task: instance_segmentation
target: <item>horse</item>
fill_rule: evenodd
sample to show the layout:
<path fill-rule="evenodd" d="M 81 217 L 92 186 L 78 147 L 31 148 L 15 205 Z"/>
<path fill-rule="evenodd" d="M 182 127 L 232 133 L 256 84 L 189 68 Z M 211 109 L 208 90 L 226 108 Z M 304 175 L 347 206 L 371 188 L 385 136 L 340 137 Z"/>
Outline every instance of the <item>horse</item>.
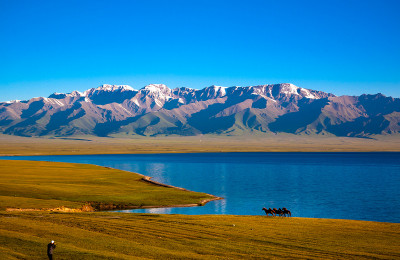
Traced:
<path fill-rule="evenodd" d="M 289 209 L 283 208 L 282 207 L 282 212 L 284 216 L 288 216 L 291 217 L 291 211 L 287 210 Z"/>
<path fill-rule="evenodd" d="M 262 208 L 263 212 L 264 210 L 267 216 L 270 214 L 272 215 L 270 216 L 274 216 L 275 214 L 273 210 L 271 208 L 267 209 L 265 208 L 266 207 Z"/>
<path fill-rule="evenodd" d="M 279 208 L 280 209 L 273 208 L 273 210 L 275 214 L 275 217 L 277 215 L 282 216 L 283 214 L 282 210 Z"/>

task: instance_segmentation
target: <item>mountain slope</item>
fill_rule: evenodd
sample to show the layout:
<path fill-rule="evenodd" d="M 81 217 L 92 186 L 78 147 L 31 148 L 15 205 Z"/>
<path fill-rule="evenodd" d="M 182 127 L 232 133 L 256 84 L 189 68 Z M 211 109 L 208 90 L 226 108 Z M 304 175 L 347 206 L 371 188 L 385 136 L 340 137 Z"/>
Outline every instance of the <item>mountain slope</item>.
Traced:
<path fill-rule="evenodd" d="M 243 87 L 228 87 L 212 86 L 199 90 L 184 88 L 170 89 L 162 84 L 152 84 L 138 90 L 125 85 L 105 85 L 82 92 L 75 91 L 69 94 L 55 93 L 46 98 L 41 97 L 23 101 L 13 101 L 0 103 L 0 133 L 24 136 L 51 136 L 90 135 L 107 136 L 117 134 L 152 136 L 159 135 L 186 135 L 213 134 L 230 135 L 252 133 L 277 133 L 282 132 L 294 134 L 323 134 L 364 137 L 377 134 L 391 134 L 400 132 L 400 99 L 381 95 L 342 96 L 338 97 L 329 93 L 301 88 L 289 83 Z"/>

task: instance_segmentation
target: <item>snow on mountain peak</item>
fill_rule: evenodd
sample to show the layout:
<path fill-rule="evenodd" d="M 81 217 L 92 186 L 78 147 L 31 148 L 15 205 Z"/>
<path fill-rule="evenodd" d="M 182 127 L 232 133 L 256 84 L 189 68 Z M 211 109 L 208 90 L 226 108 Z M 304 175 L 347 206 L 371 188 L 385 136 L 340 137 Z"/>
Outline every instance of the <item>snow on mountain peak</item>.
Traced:
<path fill-rule="evenodd" d="M 227 87 L 218 86 L 214 86 L 215 89 L 219 92 L 221 96 L 225 96 L 226 95 L 226 91 Z"/>
<path fill-rule="evenodd" d="M 204 89 L 210 96 L 208 97 L 222 97 L 226 95 L 226 91 L 227 87 L 213 85 Z"/>
<path fill-rule="evenodd" d="M 104 92 L 119 92 L 130 91 L 134 91 L 136 90 L 127 85 L 116 85 L 104 84 L 96 88 L 92 88 L 85 91 L 82 95 L 82 96 L 89 97 L 89 98 L 94 95 Z"/>
<path fill-rule="evenodd" d="M 85 95 L 85 94 L 81 92 L 77 91 L 73 91 L 73 92 L 67 94 L 61 93 L 56 92 L 50 95 L 48 98 L 57 99 L 63 99 L 67 97 L 73 97 L 71 98 L 79 97 L 77 98 L 82 97 Z"/>
<path fill-rule="evenodd" d="M 298 90 L 299 88 L 296 86 L 290 83 L 285 83 L 281 84 L 281 93 L 283 93 L 289 95 L 299 95 Z"/>
<path fill-rule="evenodd" d="M 20 100 L 13 100 L 9 101 L 1 102 L 0 103 L 12 104 L 13 103 L 19 103 L 22 101 Z"/>
<path fill-rule="evenodd" d="M 212 85 L 211 88 L 213 88 L 217 90 L 224 90 L 228 87 L 219 86 L 215 85 Z"/>
<path fill-rule="evenodd" d="M 163 84 L 151 84 L 142 88 L 140 91 L 141 92 L 144 94 L 154 98 L 154 97 L 166 100 L 172 98 L 172 90 L 165 85 Z"/>
<path fill-rule="evenodd" d="M 152 92 L 166 91 L 170 90 L 166 85 L 162 84 L 150 84 L 146 86 L 141 89 L 146 90 Z"/>
<path fill-rule="evenodd" d="M 318 97 L 314 95 L 310 92 L 310 90 L 302 88 L 300 88 L 300 91 L 303 96 L 310 99 L 318 99 Z"/>
<path fill-rule="evenodd" d="M 102 91 L 109 91 L 107 92 L 115 91 L 119 91 L 117 90 L 124 91 L 134 91 L 134 89 L 128 85 L 117 85 L 103 84 L 103 85 L 95 89 L 95 90 Z"/>
<path fill-rule="evenodd" d="M 293 95 L 302 96 L 306 98 L 313 99 L 317 99 L 320 97 L 313 95 L 311 91 L 307 89 L 298 87 L 293 84 L 289 83 L 284 83 L 282 84 L 281 85 L 281 93 L 283 93 L 287 95 Z"/>
<path fill-rule="evenodd" d="M 75 91 L 71 92 L 70 94 L 67 94 L 73 97 L 79 97 L 84 96 L 84 93 L 83 93 L 79 91 Z"/>

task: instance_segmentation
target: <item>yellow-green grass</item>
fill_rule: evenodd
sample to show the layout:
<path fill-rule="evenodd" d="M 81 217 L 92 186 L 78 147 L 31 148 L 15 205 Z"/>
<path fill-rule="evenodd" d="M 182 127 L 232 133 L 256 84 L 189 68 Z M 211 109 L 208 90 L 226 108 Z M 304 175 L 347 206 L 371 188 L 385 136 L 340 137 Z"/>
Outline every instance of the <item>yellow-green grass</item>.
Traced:
<path fill-rule="evenodd" d="M 155 137 L 123 137 L 108 138 L 102 137 L 86 136 L 63 138 L 55 138 L 51 139 L 47 137 L 40 138 L 32 137 L 20 137 L 0 134 L 0 156 L 15 155 L 54 155 L 77 154 L 124 154 L 147 153 L 178 153 L 201 152 L 360 152 L 383 151 L 400 151 L 400 135 L 380 136 L 376 136 L 372 139 L 328 136 L 301 136 L 285 134 L 271 135 L 229 136 L 215 136 L 209 135 L 182 137 L 183 136 Z"/>
<path fill-rule="evenodd" d="M 259 216 L 204 215 L 200 216 L 109 213 L 110 212 L 79 213 L 18 212 L 4 212 L 0 213 L 0 259 L 44 259 L 47 242 L 54 239 L 57 244 L 55 255 L 56 259 L 272 259 L 278 258 L 285 259 L 400 259 L 400 224 L 344 220 L 290 218 Z"/>
<path fill-rule="evenodd" d="M 141 206 L 165 206 L 179 204 L 195 204 L 207 199 L 212 199 L 212 195 L 165 187 L 142 181 L 143 176 L 138 174 L 94 165 L 50 162 L 0 160 L 0 210 L 11 208 L 37 209 L 62 207 L 73 208 L 78 208 L 85 204 L 90 203 L 94 208 L 107 209 L 111 207 L 122 208 Z"/>

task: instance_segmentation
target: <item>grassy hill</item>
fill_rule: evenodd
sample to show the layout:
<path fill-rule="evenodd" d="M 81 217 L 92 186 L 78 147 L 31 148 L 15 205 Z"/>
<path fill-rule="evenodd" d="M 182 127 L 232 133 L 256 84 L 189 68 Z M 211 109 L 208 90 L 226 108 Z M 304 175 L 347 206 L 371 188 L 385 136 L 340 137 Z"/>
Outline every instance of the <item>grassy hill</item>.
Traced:
<path fill-rule="evenodd" d="M 186 191 L 181 189 L 164 187 L 143 181 L 143 176 L 139 174 L 92 165 L 49 162 L 15 161 L 0 160 L 0 209 L 13 208 L 35 209 L 64 207 L 81 209 L 83 205 L 88 205 L 97 209 L 104 209 L 155 206 L 164 206 L 180 204 L 198 204 L 205 200 L 215 198 L 208 194 Z"/>

